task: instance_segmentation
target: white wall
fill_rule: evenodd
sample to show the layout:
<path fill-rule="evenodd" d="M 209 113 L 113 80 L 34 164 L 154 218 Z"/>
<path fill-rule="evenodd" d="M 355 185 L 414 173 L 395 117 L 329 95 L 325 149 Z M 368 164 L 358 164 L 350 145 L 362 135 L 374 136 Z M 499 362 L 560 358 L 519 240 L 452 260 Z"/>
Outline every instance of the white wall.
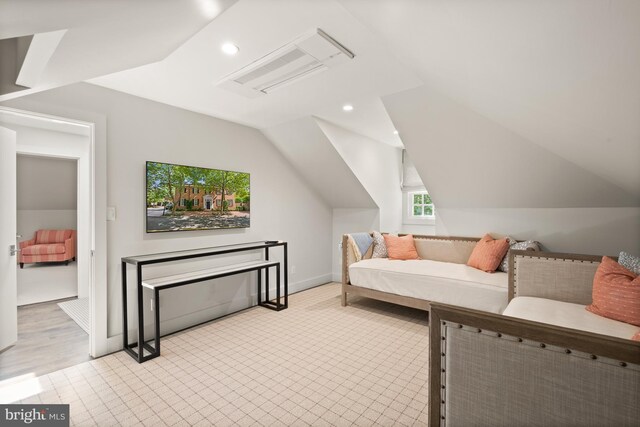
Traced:
<path fill-rule="evenodd" d="M 402 197 L 400 188 L 401 176 L 401 149 L 373 140 L 367 137 L 350 131 L 321 119 L 316 119 L 318 124 L 345 162 L 380 209 L 380 227 L 383 231 L 392 232 L 399 232 L 402 221 Z M 333 191 L 342 191 L 342 188 L 337 188 Z"/>
<path fill-rule="evenodd" d="M 488 232 L 498 235 L 510 235 L 518 239 L 535 239 L 542 243 L 547 251 L 617 256 L 621 250 L 640 255 L 640 208 L 575 208 L 553 209 L 544 208 L 536 209 L 453 209 L 439 209 L 436 225 L 437 234 L 469 236 L 480 236 Z"/>
<path fill-rule="evenodd" d="M 46 210 L 42 209 L 36 210 L 27 210 L 23 209 L 18 211 L 17 226 L 18 234 L 22 236 L 21 240 L 28 240 L 35 236 L 35 232 L 40 229 L 76 229 L 77 223 L 77 210 Z"/>
<path fill-rule="evenodd" d="M 341 277 L 341 250 L 339 245 L 342 240 L 342 235 L 346 233 L 367 232 L 374 230 L 390 232 L 400 232 L 402 227 L 402 194 L 400 189 L 401 173 L 401 149 L 368 138 L 321 119 L 316 119 L 317 123 L 361 184 L 366 190 L 377 205 L 379 209 L 333 209 L 333 274 L 334 280 L 339 281 Z M 341 187 L 333 191 L 344 191 Z"/>
<path fill-rule="evenodd" d="M 17 201 L 17 210 L 37 210 L 41 209 L 58 210 L 75 210 L 77 205 L 77 160 L 48 157 L 17 155 L 17 184 L 18 188 Z M 43 138 L 51 138 L 45 131 L 38 134 Z"/>
<path fill-rule="evenodd" d="M 259 240 L 281 239 L 289 242 L 289 265 L 297 270 L 290 277 L 291 289 L 295 291 L 331 280 L 331 251 L 332 211 L 317 194 L 304 184 L 288 162 L 260 132 L 251 128 L 87 84 L 78 84 L 37 94 L 11 102 L 10 106 L 33 105 L 46 109 L 56 108 L 87 111 L 107 116 L 107 204 L 117 208 L 117 220 L 108 224 L 108 336 L 121 334 L 121 304 L 120 258 L 126 256 Z M 251 176 L 251 227 L 246 229 L 150 234 L 145 233 L 145 164 L 147 160 L 160 161 L 249 172 Z M 238 276 L 219 281 L 213 286 L 202 284 L 168 292 L 162 299 L 163 330 L 167 332 L 248 306 L 255 295 L 255 282 Z M 130 292 L 131 302 L 135 304 L 135 295 Z"/>

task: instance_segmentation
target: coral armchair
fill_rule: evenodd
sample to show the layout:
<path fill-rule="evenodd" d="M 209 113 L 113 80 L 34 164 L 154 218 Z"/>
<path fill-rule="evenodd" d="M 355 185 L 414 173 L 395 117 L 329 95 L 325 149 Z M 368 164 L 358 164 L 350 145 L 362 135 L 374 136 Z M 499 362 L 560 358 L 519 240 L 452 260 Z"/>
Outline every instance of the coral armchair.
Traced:
<path fill-rule="evenodd" d="M 64 262 L 68 265 L 69 261 L 75 260 L 76 254 L 76 230 L 38 230 L 33 238 L 26 241 L 20 242 L 20 253 L 18 260 L 22 269 L 25 263 L 48 262 Z"/>

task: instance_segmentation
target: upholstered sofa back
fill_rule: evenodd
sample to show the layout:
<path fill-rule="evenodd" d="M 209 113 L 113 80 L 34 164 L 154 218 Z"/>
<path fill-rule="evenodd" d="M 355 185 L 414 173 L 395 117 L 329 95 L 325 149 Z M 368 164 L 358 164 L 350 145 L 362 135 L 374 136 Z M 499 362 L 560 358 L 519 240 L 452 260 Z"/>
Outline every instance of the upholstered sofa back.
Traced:
<path fill-rule="evenodd" d="M 72 237 L 74 230 L 66 229 L 68 230 L 38 230 L 36 233 L 36 240 L 35 244 L 48 244 L 65 243 L 65 239 L 66 240 Z"/>
<path fill-rule="evenodd" d="M 526 296 L 550 299 L 588 306 L 592 301 L 592 292 L 594 275 L 603 257 L 590 255 L 512 250 L 510 254 L 509 283 L 509 300 L 519 296 Z"/>
<path fill-rule="evenodd" d="M 430 315 L 430 399 L 429 404 L 430 426 L 459 426 L 476 425 L 499 426 L 569 425 L 600 426 L 635 426 L 640 418 L 640 342 L 617 338 L 474 310 L 432 303 Z"/>
<path fill-rule="evenodd" d="M 415 243 L 418 254 L 422 259 L 462 264 L 466 264 L 479 238 L 456 237 L 446 236 L 414 236 Z"/>

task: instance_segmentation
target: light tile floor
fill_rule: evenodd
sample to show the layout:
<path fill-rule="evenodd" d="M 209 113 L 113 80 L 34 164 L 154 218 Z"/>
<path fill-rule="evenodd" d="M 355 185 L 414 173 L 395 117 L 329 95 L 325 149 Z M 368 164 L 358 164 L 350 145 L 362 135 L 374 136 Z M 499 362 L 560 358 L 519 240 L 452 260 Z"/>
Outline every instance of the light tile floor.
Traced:
<path fill-rule="evenodd" d="M 376 301 L 353 298 L 348 308 L 340 307 L 339 284 L 332 283 L 290 296 L 289 309 L 279 312 L 256 307 L 162 339 L 162 356 L 139 365 L 129 356 L 120 352 L 38 378 L 43 391 L 20 402 L 26 403 L 70 403 L 72 425 L 217 426 L 351 426 L 427 425 L 428 330 L 425 312 Z"/>

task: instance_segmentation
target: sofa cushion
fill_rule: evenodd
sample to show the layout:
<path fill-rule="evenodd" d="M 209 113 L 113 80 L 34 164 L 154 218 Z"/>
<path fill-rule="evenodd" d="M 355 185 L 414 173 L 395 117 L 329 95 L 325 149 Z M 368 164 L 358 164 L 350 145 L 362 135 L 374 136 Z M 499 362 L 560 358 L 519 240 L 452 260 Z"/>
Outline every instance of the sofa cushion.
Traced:
<path fill-rule="evenodd" d="M 491 272 L 495 271 L 509 249 L 509 245 L 507 239 L 493 239 L 489 234 L 485 234 L 477 243 L 467 262 L 468 266 L 487 272 Z"/>
<path fill-rule="evenodd" d="M 67 239 L 71 238 L 72 234 L 72 230 L 38 230 L 36 233 L 36 244 L 64 243 Z"/>
<path fill-rule="evenodd" d="M 58 244 L 38 244 L 26 247 L 22 250 L 22 254 L 28 256 L 39 255 L 60 254 L 64 254 L 66 249 L 64 244 Z"/>
<path fill-rule="evenodd" d="M 467 240 L 457 239 L 450 239 L 445 237 L 439 238 L 428 238 L 414 237 L 414 242 L 420 259 L 424 259 L 462 264 L 466 264 L 473 250 L 477 243 L 478 239 Z"/>
<path fill-rule="evenodd" d="M 529 297 L 517 297 L 512 300 L 504 311 L 504 315 L 558 326 L 627 339 L 631 339 L 636 333 L 640 332 L 640 328 L 626 323 L 602 317 L 587 311 L 584 305 L 577 304 L 543 298 Z"/>
<path fill-rule="evenodd" d="M 381 233 L 377 231 L 372 231 L 373 241 L 373 249 L 372 258 L 387 258 L 388 256 L 387 250 L 384 238 Z"/>
<path fill-rule="evenodd" d="M 385 243 L 387 248 L 388 258 L 394 260 L 417 260 L 419 257 L 415 245 L 413 235 L 410 234 L 402 237 L 390 235 L 384 235 Z"/>
<path fill-rule="evenodd" d="M 508 278 L 506 273 L 489 274 L 463 264 L 451 263 L 429 260 L 409 260 L 403 261 L 378 258 L 360 261 L 352 264 L 348 267 L 350 281 L 352 285 L 394 294 L 465 307 L 496 313 L 501 313 L 507 305 L 507 296 Z"/>
<path fill-rule="evenodd" d="M 640 326 L 640 277 L 632 272 L 623 267 L 611 258 L 604 256 L 596 271 L 593 282 L 592 304 L 587 306 L 587 310 L 595 314 L 635 325 Z"/>

